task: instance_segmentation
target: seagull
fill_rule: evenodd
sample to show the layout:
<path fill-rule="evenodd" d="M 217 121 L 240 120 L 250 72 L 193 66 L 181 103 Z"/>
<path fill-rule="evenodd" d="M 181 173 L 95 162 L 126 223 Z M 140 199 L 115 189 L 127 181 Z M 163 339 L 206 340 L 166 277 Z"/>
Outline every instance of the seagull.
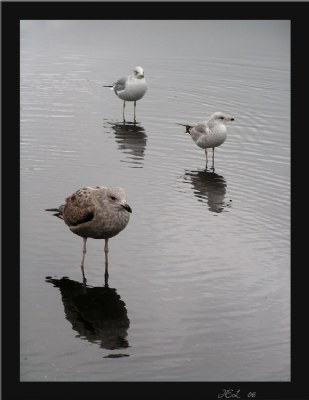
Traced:
<path fill-rule="evenodd" d="M 226 123 L 234 120 L 234 118 L 226 115 L 221 112 L 214 112 L 208 121 L 204 121 L 200 123 L 188 124 L 177 124 L 186 127 L 186 132 L 190 134 L 194 142 L 201 148 L 205 149 L 206 161 L 206 168 L 207 170 L 208 158 L 207 149 L 211 147 L 213 151 L 212 164 L 212 168 L 214 171 L 214 152 L 215 148 L 223 144 L 226 139 L 227 135 L 227 130 Z"/>
<path fill-rule="evenodd" d="M 133 74 L 126 77 L 123 77 L 116 81 L 113 85 L 103 86 L 104 87 L 110 87 L 121 100 L 123 100 L 123 122 L 125 122 L 125 105 L 126 101 L 134 101 L 134 122 L 136 122 L 136 101 L 141 99 L 145 94 L 147 90 L 147 86 L 146 81 L 144 77 L 144 71 L 142 67 L 138 66 L 133 69 Z"/>
<path fill-rule="evenodd" d="M 86 251 L 86 243 L 88 237 L 95 239 L 105 239 L 105 244 L 104 248 L 105 256 L 105 279 L 108 279 L 108 240 L 120 233 L 128 224 L 132 211 L 131 207 L 127 204 L 125 192 L 122 188 L 116 187 L 94 186 L 96 187 L 85 187 L 78 190 L 70 196 L 65 199 L 65 203 L 57 208 L 46 209 L 45 211 L 52 211 L 56 213 L 52 214 L 63 220 L 72 232 L 82 237 L 84 242 L 83 251 L 83 255 L 81 263 L 81 268 L 84 281 L 86 281 L 84 271 L 84 262 Z"/>

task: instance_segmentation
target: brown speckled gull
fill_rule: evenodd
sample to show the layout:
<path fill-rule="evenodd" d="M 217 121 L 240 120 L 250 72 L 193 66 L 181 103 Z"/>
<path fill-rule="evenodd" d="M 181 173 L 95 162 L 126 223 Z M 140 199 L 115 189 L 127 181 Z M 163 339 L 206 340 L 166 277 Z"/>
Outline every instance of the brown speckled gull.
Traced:
<path fill-rule="evenodd" d="M 209 120 L 200 123 L 186 124 L 178 124 L 186 127 L 186 132 L 190 134 L 192 139 L 200 148 L 205 149 L 206 161 L 206 170 L 207 168 L 208 160 L 207 149 L 211 147 L 213 151 L 212 164 L 212 168 L 214 171 L 214 152 L 215 148 L 223 144 L 227 136 L 227 132 L 226 123 L 234 120 L 234 118 L 226 115 L 221 112 L 216 112 L 212 114 Z"/>
<path fill-rule="evenodd" d="M 86 251 L 86 244 L 87 238 L 101 239 L 105 239 L 105 245 L 104 249 L 105 255 L 105 277 L 108 278 L 108 240 L 122 231 L 128 224 L 132 210 L 126 201 L 125 191 L 122 188 L 116 187 L 95 186 L 97 187 L 84 187 L 65 199 L 65 204 L 58 208 L 46 209 L 46 211 L 52 211 L 56 212 L 54 215 L 63 220 L 69 227 L 72 232 L 82 237 L 84 241 L 82 262 L 81 263 L 81 269 L 85 281 L 84 268 L 84 262 Z"/>

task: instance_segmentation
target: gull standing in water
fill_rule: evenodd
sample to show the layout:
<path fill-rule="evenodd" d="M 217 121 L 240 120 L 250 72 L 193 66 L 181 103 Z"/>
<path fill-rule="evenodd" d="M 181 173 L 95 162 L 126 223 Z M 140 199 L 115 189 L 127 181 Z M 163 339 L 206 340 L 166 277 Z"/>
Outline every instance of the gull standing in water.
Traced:
<path fill-rule="evenodd" d="M 84 281 L 85 281 L 84 268 L 84 262 L 86 251 L 86 242 L 88 237 L 96 239 L 105 239 L 105 245 L 104 249 L 105 255 L 105 279 L 108 279 L 108 240 L 123 230 L 128 224 L 132 210 L 126 201 L 126 196 L 123 188 L 113 187 L 98 186 L 94 187 L 84 187 L 65 199 L 65 204 L 57 208 L 49 209 L 45 210 L 57 212 L 54 215 L 63 220 L 72 232 L 82 237 L 84 242 L 81 266 Z"/>
<path fill-rule="evenodd" d="M 212 168 L 214 171 L 214 152 L 215 148 L 223 144 L 226 139 L 227 135 L 227 130 L 226 123 L 234 120 L 234 118 L 226 115 L 221 112 L 216 112 L 212 114 L 209 120 L 200 123 L 188 124 L 178 124 L 186 127 L 186 132 L 190 134 L 192 139 L 200 148 L 205 149 L 206 161 L 206 170 L 207 168 L 208 160 L 207 149 L 211 147 L 213 151 L 212 164 Z"/>
<path fill-rule="evenodd" d="M 123 77 L 116 81 L 113 85 L 103 86 L 104 87 L 110 87 L 121 100 L 123 100 L 123 120 L 125 123 L 125 107 L 126 101 L 134 101 L 134 124 L 136 121 L 136 101 L 141 99 L 145 94 L 147 90 L 147 86 L 146 81 L 144 75 L 144 71 L 142 67 L 138 66 L 133 69 L 133 74 L 126 77 Z"/>

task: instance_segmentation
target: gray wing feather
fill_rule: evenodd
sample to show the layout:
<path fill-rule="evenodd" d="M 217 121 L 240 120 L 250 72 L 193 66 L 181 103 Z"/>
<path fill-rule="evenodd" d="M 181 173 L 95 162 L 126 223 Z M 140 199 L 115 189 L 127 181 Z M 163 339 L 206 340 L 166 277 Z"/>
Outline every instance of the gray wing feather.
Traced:
<path fill-rule="evenodd" d="M 116 83 L 115 81 L 113 88 L 114 86 L 114 90 L 117 95 L 118 90 L 119 91 L 121 91 L 125 89 L 126 85 L 127 78 L 126 77 L 122 77 L 124 78 L 120 78 Z"/>
<path fill-rule="evenodd" d="M 205 134 L 208 134 L 209 132 L 206 125 L 204 124 L 199 124 L 195 126 L 191 129 L 193 129 L 197 132 Z"/>

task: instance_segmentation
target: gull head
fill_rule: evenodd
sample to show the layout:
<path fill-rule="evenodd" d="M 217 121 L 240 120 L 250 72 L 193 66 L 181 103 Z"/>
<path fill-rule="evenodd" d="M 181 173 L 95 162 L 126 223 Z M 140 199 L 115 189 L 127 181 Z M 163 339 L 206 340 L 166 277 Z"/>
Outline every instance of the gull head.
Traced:
<path fill-rule="evenodd" d="M 218 127 L 223 125 L 225 126 L 227 122 L 234 121 L 234 118 L 224 114 L 221 112 L 219 111 L 212 114 L 207 123 L 207 124 L 210 128 L 214 128 L 215 126 L 219 126 Z"/>
<path fill-rule="evenodd" d="M 119 211 L 123 211 L 125 210 L 130 213 L 132 213 L 132 211 L 131 207 L 127 204 L 126 199 L 125 191 L 121 188 L 117 187 L 110 187 L 112 188 L 107 188 L 106 192 L 106 196 L 109 207 L 110 206 L 115 209 Z"/>
<path fill-rule="evenodd" d="M 216 113 L 212 114 L 209 120 L 209 122 L 216 123 L 221 123 L 225 124 L 231 121 L 234 121 L 234 118 L 226 115 L 224 113 L 220 112 L 214 112 Z"/>
<path fill-rule="evenodd" d="M 142 67 L 138 66 L 136 67 L 135 67 L 133 71 L 135 78 L 139 79 L 143 79 L 144 77 L 144 71 Z"/>

